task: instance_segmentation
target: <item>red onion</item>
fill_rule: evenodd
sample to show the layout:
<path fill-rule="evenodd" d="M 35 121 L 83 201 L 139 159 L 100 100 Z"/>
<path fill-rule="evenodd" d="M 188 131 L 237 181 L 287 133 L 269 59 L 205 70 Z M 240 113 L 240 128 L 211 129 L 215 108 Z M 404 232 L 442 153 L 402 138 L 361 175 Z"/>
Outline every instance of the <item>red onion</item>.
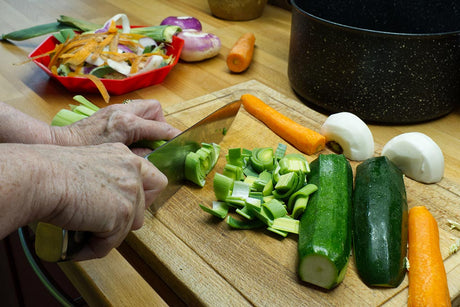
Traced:
<path fill-rule="evenodd" d="M 174 25 L 178 26 L 183 30 L 191 29 L 194 30 L 201 31 L 202 27 L 201 23 L 197 18 L 189 16 L 169 16 L 162 21 L 160 25 Z"/>
<path fill-rule="evenodd" d="M 219 52 L 221 47 L 221 43 L 220 39 L 216 35 L 209 33 L 193 30 L 186 30 L 179 33 L 178 37 L 184 40 L 184 46 L 180 56 L 180 60 L 181 59 L 188 62 L 192 62 L 204 60 L 216 56 Z"/>

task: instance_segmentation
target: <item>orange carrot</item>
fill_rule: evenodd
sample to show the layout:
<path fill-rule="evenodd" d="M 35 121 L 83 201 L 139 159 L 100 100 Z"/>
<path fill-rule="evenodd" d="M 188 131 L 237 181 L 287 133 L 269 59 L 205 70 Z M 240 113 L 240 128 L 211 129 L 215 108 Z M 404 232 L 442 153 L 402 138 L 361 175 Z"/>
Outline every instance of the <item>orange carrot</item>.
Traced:
<path fill-rule="evenodd" d="M 239 73 L 245 71 L 249 66 L 252 60 L 253 56 L 255 41 L 255 37 L 253 33 L 246 33 L 240 37 L 236 42 L 230 51 L 227 57 L 227 65 L 231 72 Z"/>
<path fill-rule="evenodd" d="M 282 114 L 266 104 L 258 98 L 250 94 L 243 94 L 241 98 L 244 108 L 251 114 L 264 123 L 273 131 L 285 140 L 293 145 L 299 150 L 309 155 L 313 154 L 321 150 L 325 147 L 325 137 L 319 133 L 303 126 Z"/>
<path fill-rule="evenodd" d="M 408 306 L 412 307 L 421 306 L 451 306 L 451 302 L 448 287 L 446 274 L 439 244 L 439 232 L 436 220 L 424 206 L 417 206 L 410 209 L 408 221 L 408 242 L 409 246 L 408 250 L 409 268 L 409 291 Z"/>

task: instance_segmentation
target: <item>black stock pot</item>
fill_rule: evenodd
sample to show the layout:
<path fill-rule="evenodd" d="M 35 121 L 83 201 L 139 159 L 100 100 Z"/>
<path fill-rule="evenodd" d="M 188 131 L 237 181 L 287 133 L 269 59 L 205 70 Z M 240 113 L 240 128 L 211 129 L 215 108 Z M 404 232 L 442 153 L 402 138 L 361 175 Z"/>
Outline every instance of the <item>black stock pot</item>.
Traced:
<path fill-rule="evenodd" d="M 306 101 L 331 112 L 347 111 L 356 114 L 364 120 L 370 122 L 394 124 L 405 124 L 425 121 L 437 118 L 447 114 L 460 104 L 460 1 L 452 0 L 292 0 L 292 18 L 288 72 L 289 80 L 294 91 Z"/>

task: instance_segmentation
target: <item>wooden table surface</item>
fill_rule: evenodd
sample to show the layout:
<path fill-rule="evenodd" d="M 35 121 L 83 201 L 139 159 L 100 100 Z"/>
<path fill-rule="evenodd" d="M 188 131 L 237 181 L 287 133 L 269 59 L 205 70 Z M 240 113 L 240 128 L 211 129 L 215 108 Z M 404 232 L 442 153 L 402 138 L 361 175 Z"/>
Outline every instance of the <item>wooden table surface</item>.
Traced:
<path fill-rule="evenodd" d="M 179 63 L 171 72 L 162 84 L 139 90 L 125 95 L 111 97 L 111 103 L 119 103 L 128 98 L 153 98 L 160 101 L 167 114 L 185 102 L 253 79 L 292 99 L 299 100 L 291 89 L 287 75 L 287 67 L 290 31 L 290 12 L 270 5 L 266 7 L 263 16 L 255 20 L 242 22 L 231 22 L 214 18 L 211 14 L 206 0 L 155 0 L 147 1 L 139 0 L 121 1 L 83 0 L 79 1 L 51 0 L 32 1 L 20 0 L 0 0 L 0 32 L 5 33 L 22 28 L 54 21 L 60 15 L 67 15 L 100 23 L 119 13 L 126 13 L 133 25 L 157 25 L 165 16 L 194 16 L 201 20 L 204 30 L 218 35 L 222 42 L 222 49 L 218 57 L 199 63 Z M 179 305 L 183 303 L 172 291 L 168 285 L 161 281 L 153 270 L 143 262 L 129 246 L 124 245 L 104 258 L 78 263 L 67 263 L 60 266 L 91 305 L 141 306 L 166 304 Z M 14 65 L 24 61 L 28 55 L 45 37 L 20 42 L 0 43 L 0 99 L 24 112 L 49 123 L 58 110 L 69 106 L 75 93 L 70 93 L 59 84 L 51 80 L 33 63 Z M 438 143 L 444 154 L 446 164 L 445 177 L 455 185 L 460 185 L 460 158 L 458 154 L 460 147 L 460 107 L 447 116 L 437 120 L 422 124 L 401 126 L 371 126 L 374 137 L 381 145 L 402 132 L 415 131 L 426 133 Z M 246 31 L 253 31 L 257 39 L 254 60 L 249 70 L 242 74 L 230 74 L 225 64 L 225 56 L 237 38 Z M 99 106 L 105 106 L 102 98 L 98 95 L 84 95 Z"/>

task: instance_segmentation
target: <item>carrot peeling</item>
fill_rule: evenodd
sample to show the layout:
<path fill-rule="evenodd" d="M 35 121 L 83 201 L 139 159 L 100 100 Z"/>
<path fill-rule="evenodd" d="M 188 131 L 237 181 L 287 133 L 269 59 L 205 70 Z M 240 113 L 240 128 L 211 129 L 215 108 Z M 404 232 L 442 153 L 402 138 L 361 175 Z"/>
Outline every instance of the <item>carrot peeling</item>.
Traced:
<path fill-rule="evenodd" d="M 325 137 L 319 133 L 315 131 L 303 126 L 277 111 L 258 98 L 250 94 L 243 94 L 241 98 L 244 108 L 251 114 L 261 121 L 278 135 L 304 153 L 308 155 L 314 154 L 321 150 L 325 147 Z"/>
<path fill-rule="evenodd" d="M 236 42 L 230 51 L 227 57 L 227 65 L 231 72 L 239 73 L 245 71 L 249 66 L 252 61 L 254 51 L 255 41 L 255 37 L 253 33 L 246 33 L 240 37 Z"/>
<path fill-rule="evenodd" d="M 448 287 L 447 278 L 439 244 L 439 232 L 436 220 L 424 206 L 417 206 L 410 209 L 408 221 L 408 242 L 409 246 L 408 251 L 409 267 L 409 291 L 408 306 L 412 307 L 425 306 L 451 306 L 451 302 Z"/>

